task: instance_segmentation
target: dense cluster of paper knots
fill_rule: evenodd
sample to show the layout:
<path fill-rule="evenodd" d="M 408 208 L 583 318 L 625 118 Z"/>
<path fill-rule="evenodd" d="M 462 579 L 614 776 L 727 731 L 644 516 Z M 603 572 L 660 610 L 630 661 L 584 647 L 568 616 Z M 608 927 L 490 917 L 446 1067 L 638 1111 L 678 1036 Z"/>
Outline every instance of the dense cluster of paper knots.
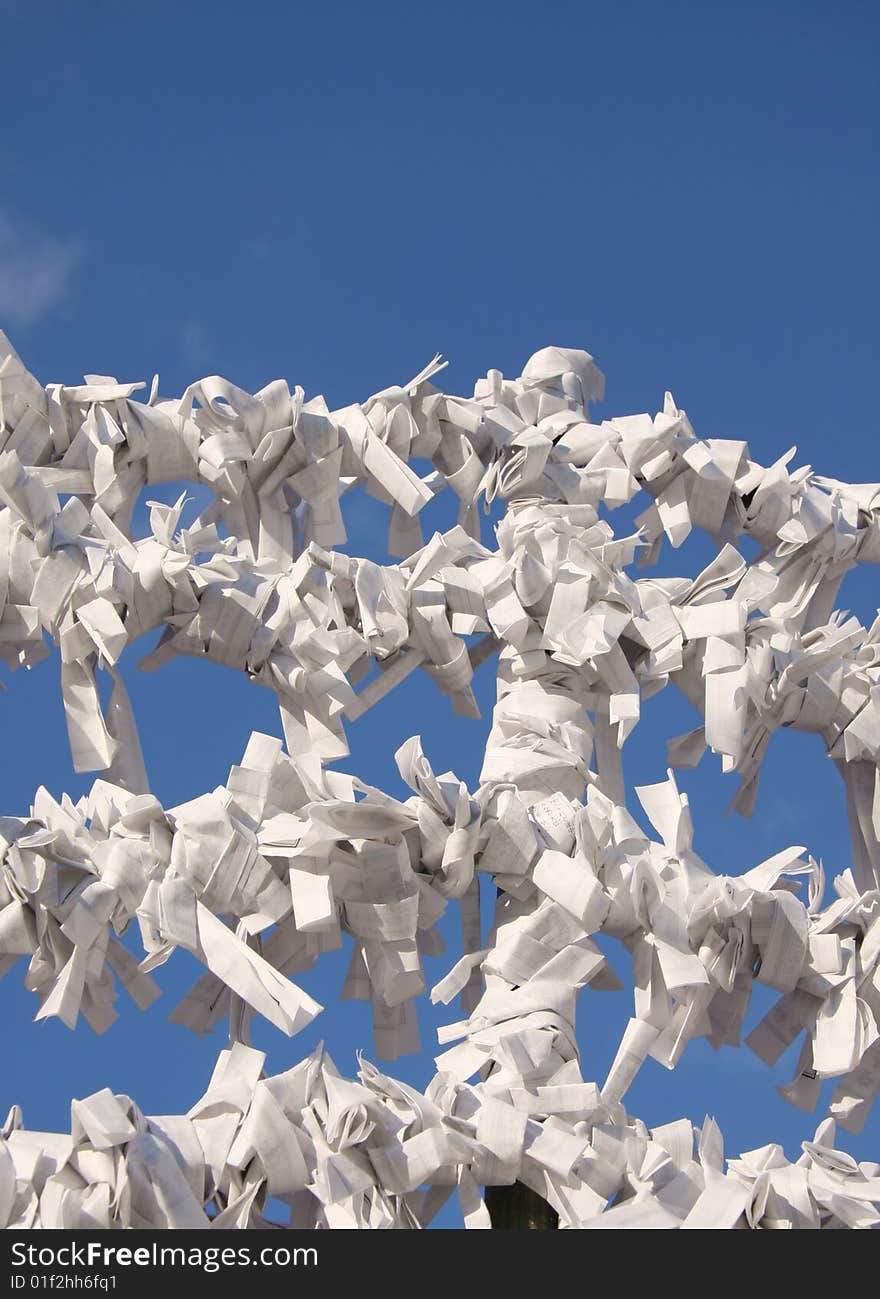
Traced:
<path fill-rule="evenodd" d="M 550 347 L 535 354 L 515 381 L 491 370 L 470 399 L 445 395 L 432 384 L 439 360 L 409 383 L 337 411 L 278 380 L 252 396 L 217 376 L 200 380 L 174 401 L 95 374 L 78 387 L 40 386 L 0 334 L 0 654 L 11 668 L 34 665 L 57 645 L 74 769 L 99 774 L 88 798 L 56 800 L 41 787 L 28 815 L 0 819 L 0 973 L 27 957 L 26 985 L 40 997 L 39 1016 L 110 1027 L 117 979 L 141 1008 L 159 993 L 151 974 L 180 946 L 204 963 L 205 973 L 171 1017 L 201 1033 L 228 1016 L 230 1037 L 205 1096 L 184 1115 L 145 1117 L 130 1098 L 105 1091 L 73 1103 L 70 1135 L 27 1131 L 14 1108 L 0 1141 L 0 1223 L 25 1227 L 264 1226 L 267 1196 L 288 1203 L 296 1227 L 425 1227 L 453 1191 L 471 1228 L 490 1225 L 480 1187 L 521 1181 L 549 1200 L 564 1227 L 864 1227 L 880 1223 L 880 1168 L 833 1149 L 835 1124 L 859 1132 L 880 1084 L 880 630 L 834 612 L 839 581 L 859 561 L 880 562 L 880 489 L 754 461 L 745 442 L 700 438 L 668 394 L 662 412 L 591 423 L 588 403 L 602 395 L 602 376 L 586 352 Z M 693 766 L 708 746 L 741 781 L 733 806 L 750 813 L 767 741 L 780 726 L 819 733 L 845 782 L 853 855 L 825 904 L 822 867 L 796 845 L 736 877 L 717 876 L 694 852 L 689 808 L 673 777 L 635 791 L 657 837 L 650 838 L 626 807 L 620 750 L 639 718 L 640 701 L 672 682 L 703 712 L 704 726 L 669 743 L 670 766 Z M 225 785 L 171 809 L 151 795 L 130 702 L 116 664 L 129 641 L 163 627 L 147 669 L 183 653 L 238 668 L 277 693 L 284 740 L 256 733 Z M 828 1116 L 795 1164 L 775 1144 L 726 1161 L 717 1125 L 680 1120 L 650 1130 L 622 1106 L 627 1088 L 647 1055 L 672 1069 L 691 1038 L 737 1045 L 755 980 L 781 993 L 747 1044 L 770 1064 L 803 1034 L 803 1050 L 786 1099 L 812 1111 L 824 1079 L 838 1078 Z M 459 998 L 464 1018 L 442 1030 L 436 1075 L 424 1095 L 360 1060 L 359 1081 L 345 1080 L 321 1049 L 288 1072 L 268 1077 L 247 1032 L 255 1014 L 294 1035 L 322 1010 L 294 981 L 347 934 L 354 940 L 344 995 L 371 1000 L 378 1059 L 419 1049 L 413 999 L 426 991 L 422 957 L 444 950 L 435 925 L 450 904 L 460 910 L 464 955 L 430 993 L 435 1002 Z M 459 715 L 474 716 L 473 669 L 498 654 L 498 696 L 478 789 L 432 770 L 415 736 L 396 755 L 412 797 L 400 801 L 328 765 L 347 753 L 344 728 L 416 668 L 428 673 Z M 636 1005 L 603 1085 L 582 1079 L 574 1028 L 577 993 L 619 986 L 594 935 L 618 939 L 632 955 Z M 344 494 L 359 485 L 390 507 L 388 566 L 345 555 Z M 183 480 L 210 486 L 214 502 L 190 527 L 180 527 L 182 505 L 152 505 L 150 536 L 132 538 L 131 515 L 144 486 Z M 698 527 L 712 535 L 718 555 L 696 578 L 632 575 Z M 447 487 L 459 500 L 458 525 L 423 541 L 419 512 Z M 644 493 L 636 534 L 617 537 L 604 514 Z M 494 551 L 480 541 L 479 503 L 506 502 Z M 479 872 L 496 883 L 499 898 L 487 943 L 481 935 Z M 102 710 L 95 671 L 113 676 L 112 698 Z M 139 926 L 143 960 L 118 937 Z M 749 564 L 736 547 L 745 536 L 760 548 Z"/>

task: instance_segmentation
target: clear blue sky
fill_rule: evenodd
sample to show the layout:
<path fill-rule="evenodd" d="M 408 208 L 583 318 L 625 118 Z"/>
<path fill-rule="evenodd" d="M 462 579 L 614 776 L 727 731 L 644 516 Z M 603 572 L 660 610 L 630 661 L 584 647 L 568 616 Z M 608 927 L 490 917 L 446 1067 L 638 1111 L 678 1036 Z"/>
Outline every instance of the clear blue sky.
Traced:
<path fill-rule="evenodd" d="M 85 371 L 146 380 L 157 370 L 168 396 L 205 373 L 220 373 L 251 390 L 280 375 L 339 406 L 411 376 L 439 349 L 452 360 L 443 387 L 466 392 L 490 365 L 514 375 L 534 350 L 551 342 L 591 350 L 609 378 L 604 415 L 657 409 L 669 387 L 703 436 L 745 437 L 765 465 L 796 443 L 799 462 L 856 482 L 880 478 L 876 447 L 878 148 L 877 7 L 867 0 L 719 3 L 634 0 L 521 3 L 202 3 L 0 0 L 5 126 L 0 148 L 0 322 L 41 380 L 77 382 Z M 149 1113 L 188 1108 L 206 1083 L 221 1036 L 202 1043 L 165 1020 L 194 970 L 180 953 L 159 975 L 168 993 L 145 1016 L 120 997 L 121 1020 L 103 1037 L 30 1022 L 36 1007 L 17 967 L 0 988 L 7 1043 L 0 1103 L 23 1102 L 28 1126 L 68 1127 L 68 1101 L 105 1085 L 133 1095 Z M 850 863 L 841 783 L 815 738 L 784 733 L 772 742 L 754 822 L 721 819 L 732 792 L 711 757 L 680 782 L 692 795 L 698 850 L 716 870 L 738 873 L 793 841 L 822 856 L 830 877 Z M 222 781 L 253 728 L 279 732 L 273 697 L 223 669 L 180 663 L 134 679 L 139 646 L 126 655 L 154 789 L 170 806 Z M 792 1157 L 816 1121 L 782 1104 L 772 1088 L 794 1072 L 791 1053 L 771 1072 L 744 1051 L 715 1053 L 697 1042 L 673 1075 L 648 1061 L 627 1101 L 649 1123 L 714 1112 L 728 1136 L 728 1154 L 779 1139 Z M 491 667 L 480 677 L 484 723 L 461 724 L 423 677 L 352 731 L 352 770 L 401 793 L 390 753 L 417 729 L 437 770 L 452 767 L 474 787 L 493 694 Z M 10 678 L 0 704 L 9 741 L 0 758 L 2 812 L 25 812 L 38 783 L 78 795 L 90 782 L 71 773 L 54 659 Z M 342 968 L 335 961 L 305 983 L 329 1008 L 311 1030 L 290 1042 L 268 1028 L 256 1034 L 273 1070 L 287 1067 L 323 1035 L 343 1071 L 352 1072 L 356 1046 L 372 1050 L 366 1006 L 334 1006 Z M 633 784 L 664 778 L 664 739 L 694 726 L 684 701 L 661 695 L 623 754 Z M 627 993 L 582 1000 L 579 1026 L 585 1076 L 603 1077 L 631 1004 Z M 844 587 L 844 600 L 864 620 L 874 618 L 880 574 L 868 569 Z M 425 1055 L 400 1064 L 399 1073 L 423 1085 L 431 1075 L 431 1016 L 424 1019 Z M 874 1117 L 862 1137 L 842 1143 L 861 1157 L 880 1158 L 880 1122 Z M 372 518 L 364 511 L 351 542 L 378 556 Z M 683 572 L 699 570 L 698 544 L 677 554 Z"/>

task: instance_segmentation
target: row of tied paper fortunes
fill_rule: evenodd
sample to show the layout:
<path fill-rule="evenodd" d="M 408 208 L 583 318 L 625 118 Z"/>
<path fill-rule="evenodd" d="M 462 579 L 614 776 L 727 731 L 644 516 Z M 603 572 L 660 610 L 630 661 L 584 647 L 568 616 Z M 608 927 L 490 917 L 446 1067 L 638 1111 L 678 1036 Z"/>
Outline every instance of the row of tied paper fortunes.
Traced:
<path fill-rule="evenodd" d="M 73 1230 L 259 1228 L 277 1224 L 282 1202 L 295 1228 L 416 1229 L 426 1227 L 454 1191 L 468 1229 L 491 1226 L 478 1186 L 519 1180 L 546 1198 L 569 1229 L 827 1229 L 875 1227 L 880 1220 L 880 1165 L 856 1161 L 834 1148 L 834 1122 L 825 1121 L 794 1163 L 773 1143 L 725 1163 L 721 1131 L 708 1117 L 699 1130 L 686 1118 L 651 1129 L 564 1068 L 533 1092 L 521 1087 L 505 1102 L 479 1084 L 470 1087 L 439 1074 L 425 1094 L 395 1081 L 362 1059 L 358 1082 L 344 1079 L 321 1048 L 286 1073 L 266 1077 L 263 1054 L 241 1044 L 221 1053 L 206 1094 L 184 1115 L 144 1116 L 131 1099 L 105 1090 L 72 1104 L 70 1134 L 27 1131 L 12 1111 L 0 1136 L 0 1228 Z"/>
<path fill-rule="evenodd" d="M 141 1008 L 159 995 L 150 973 L 181 946 L 206 964 L 207 972 L 172 1016 L 201 1034 L 234 1009 L 236 1036 L 244 1038 L 254 1010 L 290 1034 L 308 1025 L 321 1008 L 287 976 L 311 968 L 320 952 L 341 947 L 343 929 L 355 940 L 344 995 L 372 999 L 378 1053 L 383 1059 L 419 1049 L 413 1001 L 425 988 L 421 957 L 444 949 L 435 927 L 450 898 L 461 898 L 466 953 L 432 992 L 443 1003 L 465 991 L 469 1020 L 442 1029 L 442 1040 L 466 1039 L 438 1057 L 438 1067 L 462 1082 L 490 1064 L 496 1090 L 538 1082 L 576 1057 L 573 1007 L 578 989 L 619 987 L 592 935 L 602 932 L 622 941 L 633 956 L 636 1010 L 602 1094 L 619 1101 L 647 1054 L 673 1068 L 689 1039 L 706 1034 L 715 1046 L 738 1043 L 754 979 L 784 994 L 750 1038 L 750 1045 L 770 1064 L 806 1030 L 803 1053 L 787 1099 L 814 1109 L 823 1078 L 840 1077 L 832 1112 L 853 1131 L 861 1128 L 878 1082 L 876 1013 L 880 1012 L 880 920 L 877 890 L 859 892 L 849 871 L 835 881 L 838 899 L 821 909 L 822 870 L 794 846 L 738 877 L 717 877 L 693 851 L 689 808 L 672 780 L 636 791 L 661 840 L 650 840 L 628 813 L 593 784 L 580 808 L 558 791 L 527 806 L 512 789 L 483 786 L 477 800 L 451 774 L 435 777 L 416 740 L 399 750 L 398 765 L 415 794 L 402 803 L 350 777 L 283 755 L 280 741 L 256 733 L 226 786 L 166 812 L 156 800 L 98 780 L 88 800 L 56 802 L 41 789 L 31 818 L 5 818 L 0 909 L 0 952 L 5 970 L 28 955 L 27 984 L 42 996 L 39 1018 L 55 1013 L 73 1028 L 80 1010 L 99 1033 L 114 1021 L 114 972 Z M 492 946 L 481 948 L 476 870 L 489 873 L 504 891 Z M 147 955 L 140 963 L 118 937 L 136 920 Z M 807 907 L 791 891 L 804 875 L 810 886 Z"/>
<path fill-rule="evenodd" d="M 863 885 L 880 867 L 874 810 L 878 735 L 876 633 L 832 614 L 841 576 L 858 561 L 880 556 L 876 485 L 851 486 L 786 468 L 792 454 L 766 469 L 751 460 L 746 443 L 700 439 L 668 396 L 663 413 L 590 424 L 586 406 L 603 384 L 587 354 L 549 347 L 532 358 L 516 382 L 491 372 L 471 400 L 444 396 L 429 383 L 434 364 L 411 383 L 335 413 L 278 380 L 253 397 L 216 376 L 193 385 L 179 401 L 132 399 L 139 386 L 92 375 L 83 387 L 39 386 L 7 344 L 0 358 L 0 411 L 6 431 L 0 466 L 0 551 L 6 571 L 0 615 L 0 649 L 10 666 L 33 665 L 47 653 L 46 632 L 61 646 L 63 694 L 76 771 L 98 770 L 139 793 L 148 787 L 129 700 L 115 664 L 128 642 L 161 625 L 167 630 L 148 667 L 184 652 L 239 668 L 277 692 L 288 747 L 330 760 L 347 753 L 342 717 L 355 717 L 414 668 L 423 666 L 466 716 L 477 710 L 470 685 L 475 656 L 462 638 L 484 630 L 487 650 L 506 645 L 529 675 L 572 662 L 598 673 L 621 743 L 638 718 L 638 699 L 673 680 L 706 714 L 705 728 L 683 739 L 673 758 L 693 763 L 707 743 L 744 781 L 735 806 L 751 811 L 767 738 L 781 725 L 820 732 L 844 773 L 851 805 L 856 873 Z M 324 551 L 344 538 L 339 496 L 359 482 L 411 522 L 401 565 L 382 566 Z M 664 536 L 678 547 L 694 525 L 707 529 L 723 550 L 698 579 L 632 579 L 623 571 L 636 552 L 653 561 Z M 131 513 L 144 485 L 182 478 L 211 486 L 215 504 L 190 528 L 178 529 L 183 504 L 152 507 L 150 537 L 130 538 Z M 422 548 L 417 514 L 447 484 L 461 499 L 460 524 Z M 639 519 L 640 535 L 618 541 L 594 511 L 628 501 L 642 489 L 655 499 Z M 514 504 L 494 554 L 476 540 L 476 501 L 500 495 Z M 748 569 L 730 544 L 742 532 L 766 548 Z M 99 662 L 115 677 L 113 695 L 105 717 L 94 679 Z M 353 688 L 376 662 L 386 670 L 358 697 Z M 332 497 L 338 522 L 328 531 L 316 503 Z M 429 457 L 435 468 L 421 480 L 406 462 Z"/>

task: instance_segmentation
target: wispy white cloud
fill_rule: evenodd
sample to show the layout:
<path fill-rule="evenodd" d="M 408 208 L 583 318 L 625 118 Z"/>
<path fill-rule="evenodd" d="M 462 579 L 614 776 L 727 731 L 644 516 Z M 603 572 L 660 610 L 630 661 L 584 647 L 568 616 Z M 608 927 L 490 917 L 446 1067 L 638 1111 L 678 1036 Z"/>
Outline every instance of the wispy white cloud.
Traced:
<path fill-rule="evenodd" d="M 72 274 L 81 256 L 81 246 L 77 240 L 63 240 L 39 230 L 7 210 L 0 209 L 0 323 L 23 328 L 33 325 L 61 301 L 67 291 Z"/>
<path fill-rule="evenodd" d="M 202 323 L 196 320 L 185 322 L 180 332 L 180 350 L 182 358 L 188 366 L 197 368 L 207 363 L 210 357 L 212 349 L 211 340 L 207 330 Z"/>

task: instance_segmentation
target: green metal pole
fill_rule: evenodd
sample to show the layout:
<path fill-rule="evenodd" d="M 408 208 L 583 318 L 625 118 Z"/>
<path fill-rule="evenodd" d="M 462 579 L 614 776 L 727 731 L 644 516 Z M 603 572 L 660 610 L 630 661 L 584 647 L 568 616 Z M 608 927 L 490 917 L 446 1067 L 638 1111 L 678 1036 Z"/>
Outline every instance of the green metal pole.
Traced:
<path fill-rule="evenodd" d="M 485 1202 L 489 1212 L 493 1229 L 558 1229 L 558 1215 L 544 1199 L 526 1185 L 518 1182 L 509 1186 L 490 1186 L 485 1188 Z"/>
<path fill-rule="evenodd" d="M 490 1215 L 492 1229 L 558 1229 L 558 1215 L 546 1201 L 528 1186 L 518 1181 L 511 1185 L 485 1187 L 485 1203 Z M 497 888 L 496 897 L 501 895 L 502 890 Z"/>

